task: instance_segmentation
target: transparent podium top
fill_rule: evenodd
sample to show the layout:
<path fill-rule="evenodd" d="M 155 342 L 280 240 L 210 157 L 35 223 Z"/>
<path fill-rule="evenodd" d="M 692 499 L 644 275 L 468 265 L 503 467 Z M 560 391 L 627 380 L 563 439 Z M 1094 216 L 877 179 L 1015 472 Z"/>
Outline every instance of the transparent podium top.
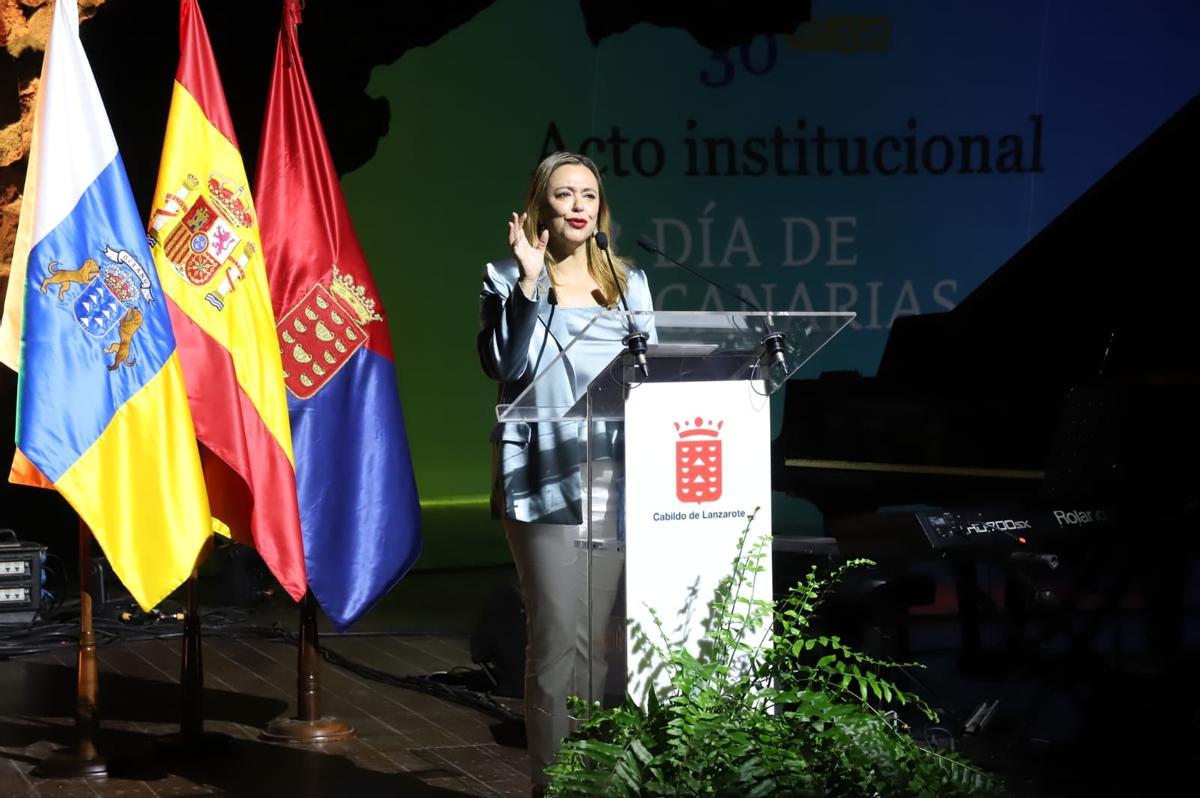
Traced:
<path fill-rule="evenodd" d="M 854 312 L 778 312 L 620 311 L 608 309 L 597 314 L 562 350 L 551 362 L 542 366 L 532 383 L 510 404 L 496 406 L 498 421 L 524 421 L 615 420 L 623 418 L 623 398 L 626 390 L 644 381 L 762 380 L 765 394 L 775 393 L 787 379 L 855 318 Z M 623 341 L 632 330 L 648 333 L 647 375 L 637 371 Z M 573 362 L 596 362 L 597 358 L 606 364 L 587 385 L 582 384 Z"/>

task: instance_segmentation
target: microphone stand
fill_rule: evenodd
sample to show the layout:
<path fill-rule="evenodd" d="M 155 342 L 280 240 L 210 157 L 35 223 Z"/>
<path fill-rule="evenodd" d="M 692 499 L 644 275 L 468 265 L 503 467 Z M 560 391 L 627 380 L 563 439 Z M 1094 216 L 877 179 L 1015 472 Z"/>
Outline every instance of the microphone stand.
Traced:
<path fill-rule="evenodd" d="M 714 287 L 738 300 L 755 311 L 763 314 L 765 334 L 760 343 L 763 347 L 763 359 L 772 364 L 778 364 L 786 375 L 787 369 L 784 348 L 785 336 L 783 332 L 774 329 L 769 315 L 753 302 L 745 297 L 732 291 L 668 255 L 643 236 L 636 241 L 642 249 L 662 257 Z"/>
<path fill-rule="evenodd" d="M 632 315 L 627 315 L 627 320 L 629 332 L 622 340 L 623 344 L 634 358 L 636 367 L 641 373 L 644 379 L 648 379 L 648 365 L 646 355 L 648 338 L 646 333 L 637 328 Z M 598 230 L 594 234 L 597 245 L 605 254 L 609 268 L 616 286 L 621 304 L 627 314 L 631 314 L 627 301 L 621 288 L 609 249 L 609 241 L 606 233 Z"/>

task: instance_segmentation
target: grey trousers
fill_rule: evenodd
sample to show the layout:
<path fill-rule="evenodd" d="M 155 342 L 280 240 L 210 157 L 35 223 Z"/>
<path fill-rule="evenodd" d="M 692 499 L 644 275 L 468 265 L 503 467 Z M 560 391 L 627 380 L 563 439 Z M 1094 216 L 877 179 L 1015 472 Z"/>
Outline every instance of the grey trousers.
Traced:
<path fill-rule="evenodd" d="M 567 697 L 572 694 L 590 702 L 602 700 L 607 671 L 604 643 L 623 568 L 623 556 L 613 544 L 593 551 L 589 575 L 586 527 L 574 525 L 535 524 L 504 519 L 504 527 L 519 576 L 526 609 L 527 635 L 524 692 L 525 719 L 533 785 L 546 785 L 549 780 L 543 771 L 554 759 L 563 739 L 574 730 L 574 720 L 568 712 Z M 589 661 L 589 614 L 591 639 L 597 641 Z M 592 598 L 590 615 L 588 611 L 589 579 Z"/>

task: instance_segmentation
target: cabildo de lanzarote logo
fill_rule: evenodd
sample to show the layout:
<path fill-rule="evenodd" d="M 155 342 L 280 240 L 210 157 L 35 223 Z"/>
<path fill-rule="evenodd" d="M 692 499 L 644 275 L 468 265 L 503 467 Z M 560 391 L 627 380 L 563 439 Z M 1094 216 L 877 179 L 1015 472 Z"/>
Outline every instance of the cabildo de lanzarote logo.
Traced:
<path fill-rule="evenodd" d="M 679 437 L 676 443 L 676 494 L 679 501 L 694 503 L 713 502 L 722 496 L 722 441 L 718 438 L 724 421 L 714 422 L 697 416 L 693 420 L 673 423 Z"/>

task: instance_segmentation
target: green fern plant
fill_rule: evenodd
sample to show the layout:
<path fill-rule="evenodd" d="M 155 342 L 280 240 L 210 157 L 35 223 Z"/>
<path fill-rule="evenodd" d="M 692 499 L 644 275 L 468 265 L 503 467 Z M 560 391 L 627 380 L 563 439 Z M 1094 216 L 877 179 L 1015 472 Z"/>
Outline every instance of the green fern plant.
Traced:
<path fill-rule="evenodd" d="M 651 648 L 670 675 L 670 688 L 661 696 L 650 690 L 644 707 L 628 695 L 621 705 L 605 710 L 572 697 L 572 712 L 586 719 L 564 744 L 550 768 L 550 796 L 712 796 L 716 798 L 756 798 L 760 796 L 969 796 L 998 791 L 994 779 L 961 757 L 920 747 L 907 732 L 896 710 L 914 711 L 934 722 L 937 716 L 920 697 L 901 689 L 885 675 L 913 663 L 892 663 L 867 656 L 844 644 L 838 637 L 814 634 L 814 617 L 830 591 L 850 569 L 870 564 L 868 560 L 852 560 L 822 578 L 814 568 L 777 603 L 750 599 L 770 540 L 764 540 L 745 551 L 753 514 L 740 540 L 731 575 L 723 580 L 714 595 L 698 656 L 671 644 L 659 616 L 652 614 L 661 645 L 635 629 L 636 643 Z M 766 644 L 761 631 L 767 622 L 775 626 Z"/>

